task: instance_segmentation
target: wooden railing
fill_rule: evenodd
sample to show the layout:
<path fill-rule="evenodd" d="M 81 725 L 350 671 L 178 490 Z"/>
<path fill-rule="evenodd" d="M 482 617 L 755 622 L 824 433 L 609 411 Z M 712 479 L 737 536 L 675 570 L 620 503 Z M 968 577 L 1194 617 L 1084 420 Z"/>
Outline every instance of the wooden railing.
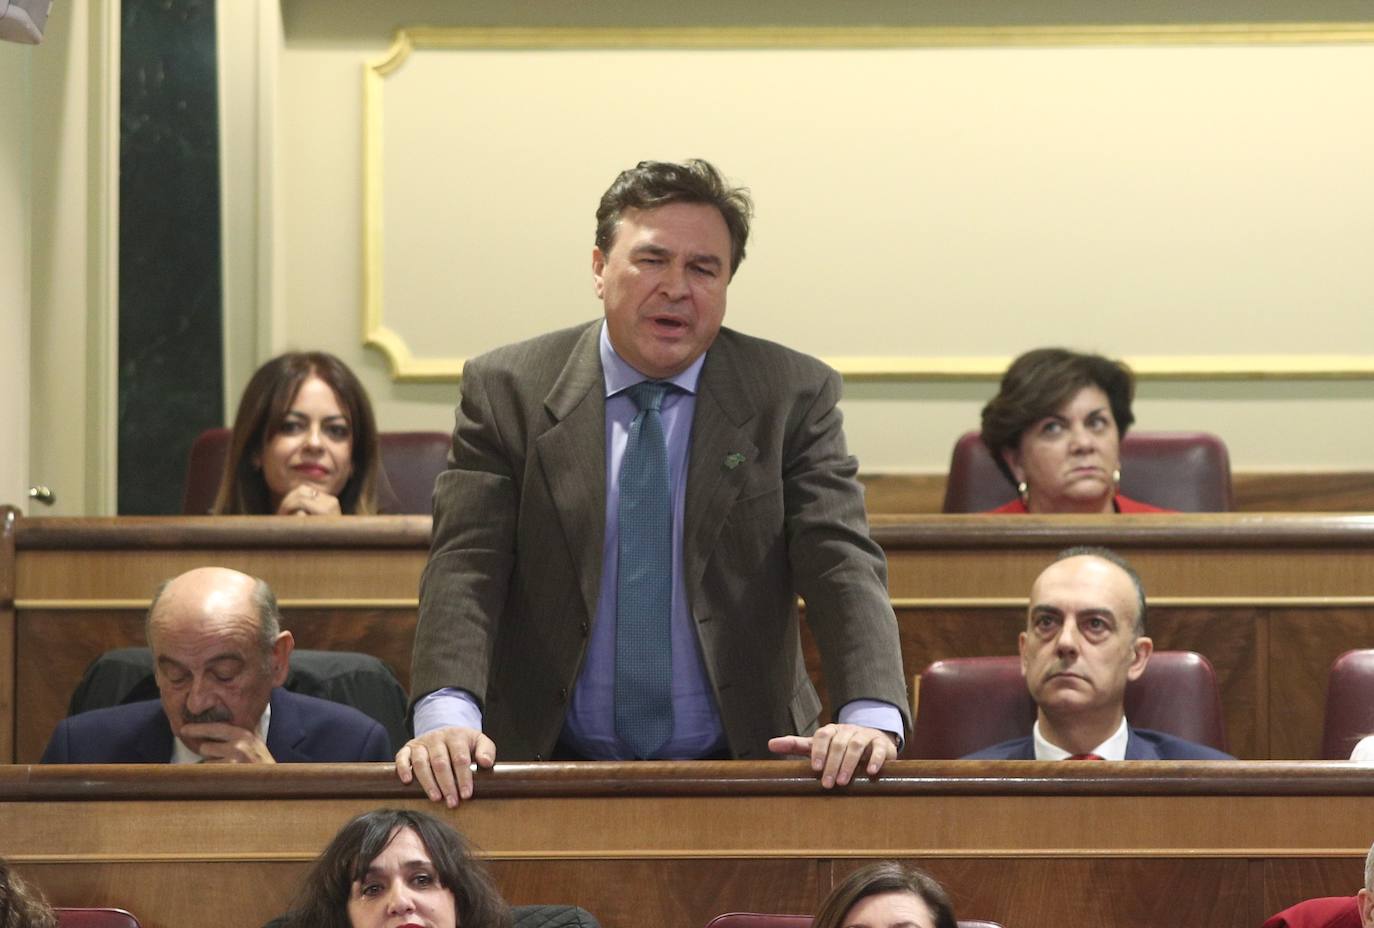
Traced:
<path fill-rule="evenodd" d="M 285 908 L 307 865 L 346 819 L 370 808 L 400 805 L 441 814 L 478 844 L 510 902 L 572 902 L 593 911 L 607 928 L 699 928 L 724 911 L 812 912 L 837 879 L 866 860 L 892 858 L 914 861 L 943 880 L 961 917 L 991 919 L 1016 928 L 1188 926 L 1252 928 L 1273 911 L 1306 897 L 1352 893 L 1360 886 L 1362 860 L 1374 833 L 1374 775 L 1349 763 L 1172 763 L 894 762 L 882 778 L 829 794 L 799 761 L 503 765 L 478 775 L 476 798 L 453 812 L 428 803 L 383 765 L 303 765 L 272 768 L 174 767 L 0 767 L 0 851 L 60 905 L 116 905 L 133 911 L 147 928 L 258 926 Z"/>
<path fill-rule="evenodd" d="M 1374 646 L 1374 515 L 1227 514 L 1116 517 L 940 516 L 875 521 L 873 532 L 889 555 L 891 592 L 900 623 L 905 665 L 910 675 L 941 657 L 1013 653 L 1031 581 L 1059 549 L 1078 544 L 1108 544 L 1129 557 L 1144 578 L 1150 600 L 1149 629 L 1157 648 L 1197 650 L 1210 658 L 1218 673 L 1232 752 L 1244 758 L 1316 758 L 1319 747 L 1326 676 L 1331 661 L 1345 649 Z M 157 583 L 189 568 L 212 563 L 234 567 L 267 579 L 277 593 L 300 647 L 360 650 L 380 656 L 407 682 L 418 582 L 427 555 L 429 520 L 423 517 L 353 517 L 335 520 L 257 517 L 76 519 L 15 518 L 10 510 L 0 537 L 0 758 L 35 761 L 88 662 L 108 648 L 141 643 L 143 612 Z M 809 662 L 820 684 L 819 662 L 808 643 Z"/>

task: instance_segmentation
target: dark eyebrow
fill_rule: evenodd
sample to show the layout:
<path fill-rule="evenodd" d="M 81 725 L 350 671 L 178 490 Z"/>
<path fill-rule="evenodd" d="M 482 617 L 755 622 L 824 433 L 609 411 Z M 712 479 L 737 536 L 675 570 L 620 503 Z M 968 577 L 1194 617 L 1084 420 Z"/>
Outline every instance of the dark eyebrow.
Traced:
<path fill-rule="evenodd" d="M 400 870 L 408 872 L 413 872 L 419 870 L 433 871 L 435 868 L 431 861 L 420 859 L 403 862 L 400 866 Z M 369 866 L 364 872 L 360 880 L 365 880 L 371 877 L 376 876 L 384 875 L 384 871 L 380 868 L 375 866 Z"/>
<path fill-rule="evenodd" d="M 646 243 L 635 246 L 631 251 L 631 255 L 639 255 L 648 254 L 656 256 L 665 257 L 669 256 L 673 253 L 668 249 L 662 246 L 653 244 Z"/>
<path fill-rule="evenodd" d="M 723 266 L 723 262 L 718 256 L 711 254 L 694 255 L 691 259 L 691 263 L 704 264 L 708 264 L 717 268 Z"/>
<path fill-rule="evenodd" d="M 292 409 L 287 411 L 283 417 L 284 420 L 294 417 L 305 419 L 310 418 L 307 414 L 299 410 Z M 324 417 L 322 421 L 328 422 L 337 419 L 347 422 L 349 417 L 343 413 Z"/>

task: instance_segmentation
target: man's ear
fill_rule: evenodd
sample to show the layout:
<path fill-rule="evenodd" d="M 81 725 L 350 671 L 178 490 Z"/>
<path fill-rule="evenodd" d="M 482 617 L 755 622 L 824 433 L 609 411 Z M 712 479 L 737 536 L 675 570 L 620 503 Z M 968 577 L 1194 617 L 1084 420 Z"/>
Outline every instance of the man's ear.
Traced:
<path fill-rule="evenodd" d="M 1020 667 L 1023 678 L 1027 676 L 1027 659 L 1026 648 L 1028 637 L 1026 631 L 1021 631 L 1018 637 L 1018 651 L 1020 658 Z"/>
<path fill-rule="evenodd" d="M 595 292 L 598 298 L 604 298 L 604 274 L 606 262 L 606 257 L 598 246 L 594 246 L 592 254 L 592 268 L 594 276 L 594 286 Z"/>
<path fill-rule="evenodd" d="M 1127 681 L 1133 681 L 1139 678 L 1143 673 L 1153 651 L 1153 641 L 1148 637 L 1142 636 L 1137 638 L 1132 645 L 1132 658 L 1127 670 Z"/>
<path fill-rule="evenodd" d="M 1357 904 L 1362 928 L 1372 928 L 1374 924 L 1374 895 L 1368 888 L 1361 888 L 1357 894 Z"/>
<path fill-rule="evenodd" d="M 289 657 L 294 647 L 294 639 L 291 631 L 281 631 L 272 645 L 270 663 L 271 661 L 273 686 L 278 687 L 283 685 L 289 672 Z"/>

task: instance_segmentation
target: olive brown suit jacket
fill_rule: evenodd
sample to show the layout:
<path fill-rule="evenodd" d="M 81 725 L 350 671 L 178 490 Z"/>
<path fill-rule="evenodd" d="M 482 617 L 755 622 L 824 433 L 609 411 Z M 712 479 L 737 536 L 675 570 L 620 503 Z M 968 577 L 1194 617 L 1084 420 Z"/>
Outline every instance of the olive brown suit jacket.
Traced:
<path fill-rule="evenodd" d="M 884 554 L 869 537 L 856 461 L 846 450 L 839 409 L 840 377 L 817 359 L 723 328 L 705 356 L 691 433 L 683 534 L 683 563 L 689 605 L 732 755 L 742 758 L 768 757 L 768 738 L 817 728 L 821 705 L 803 664 L 795 602 L 801 595 L 818 646 L 832 706 L 867 697 L 892 703 L 910 728 L 896 624 L 887 590 Z M 598 321 L 495 350 L 466 363 L 448 469 L 436 479 L 432 549 L 422 580 L 413 669 L 412 699 L 447 686 L 468 690 L 484 708 L 484 728 L 504 760 L 550 758 L 584 657 L 600 583 L 606 501 L 605 401 Z"/>

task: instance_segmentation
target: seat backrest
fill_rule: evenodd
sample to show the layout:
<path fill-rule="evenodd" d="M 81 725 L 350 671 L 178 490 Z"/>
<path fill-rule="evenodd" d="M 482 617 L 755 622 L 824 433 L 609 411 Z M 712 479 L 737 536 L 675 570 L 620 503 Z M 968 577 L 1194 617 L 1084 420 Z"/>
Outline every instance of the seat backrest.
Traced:
<path fill-rule="evenodd" d="M 59 928 L 140 928 L 140 924 L 134 916 L 125 910 L 113 908 L 54 908 Z"/>
<path fill-rule="evenodd" d="M 1329 671 L 1321 754 L 1322 759 L 1348 759 L 1356 743 L 1363 737 L 1374 733 L 1374 649 L 1349 650 L 1338 657 Z"/>
<path fill-rule="evenodd" d="M 386 729 L 394 752 L 409 739 L 406 722 L 407 695 L 390 667 L 374 656 L 360 653 L 295 649 L 290 656 L 290 668 L 284 687 L 290 691 L 352 706 L 377 721 Z M 145 646 L 106 651 L 88 666 L 69 703 L 68 714 L 155 698 L 159 696 L 151 653 Z"/>
<path fill-rule="evenodd" d="M 1163 432 L 1131 431 L 1121 443 L 1121 492 L 1127 497 L 1159 507 L 1184 512 L 1221 512 L 1233 509 L 1233 494 L 1228 450 L 1220 438 L 1204 432 Z M 987 512 L 1013 500 L 1016 493 L 975 430 L 960 437 L 953 451 L 943 507 L 945 513 L 966 513 Z"/>
<path fill-rule="evenodd" d="M 451 438 L 448 433 L 435 431 L 385 432 L 379 434 L 381 463 L 386 476 L 379 505 L 382 512 L 390 514 L 429 514 L 432 510 L 431 500 L 435 479 L 446 467 Z M 207 514 L 213 507 L 228 452 L 230 429 L 214 428 L 203 432 L 194 440 L 189 454 L 182 508 L 183 514 Z"/>
<path fill-rule="evenodd" d="M 920 677 L 915 725 L 908 757 L 919 759 L 956 759 L 994 744 L 1029 735 L 1036 717 L 1036 707 L 1022 678 L 1018 656 L 949 659 L 932 663 Z M 1155 651 L 1140 678 L 1128 684 L 1125 696 L 1126 715 L 1135 727 L 1157 730 L 1225 751 L 1224 720 L 1214 670 L 1205 657 L 1192 651 Z"/>
<path fill-rule="evenodd" d="M 801 915 L 746 913 L 728 913 L 717 916 L 708 924 L 707 928 L 809 928 L 813 920 L 813 916 Z M 979 920 L 961 920 L 956 923 L 961 928 L 1003 928 L 997 923 Z"/>
<path fill-rule="evenodd" d="M 515 906 L 511 909 L 513 928 L 600 928 L 599 922 L 587 911 L 577 906 L 563 904 L 561 905 L 529 905 Z"/>

